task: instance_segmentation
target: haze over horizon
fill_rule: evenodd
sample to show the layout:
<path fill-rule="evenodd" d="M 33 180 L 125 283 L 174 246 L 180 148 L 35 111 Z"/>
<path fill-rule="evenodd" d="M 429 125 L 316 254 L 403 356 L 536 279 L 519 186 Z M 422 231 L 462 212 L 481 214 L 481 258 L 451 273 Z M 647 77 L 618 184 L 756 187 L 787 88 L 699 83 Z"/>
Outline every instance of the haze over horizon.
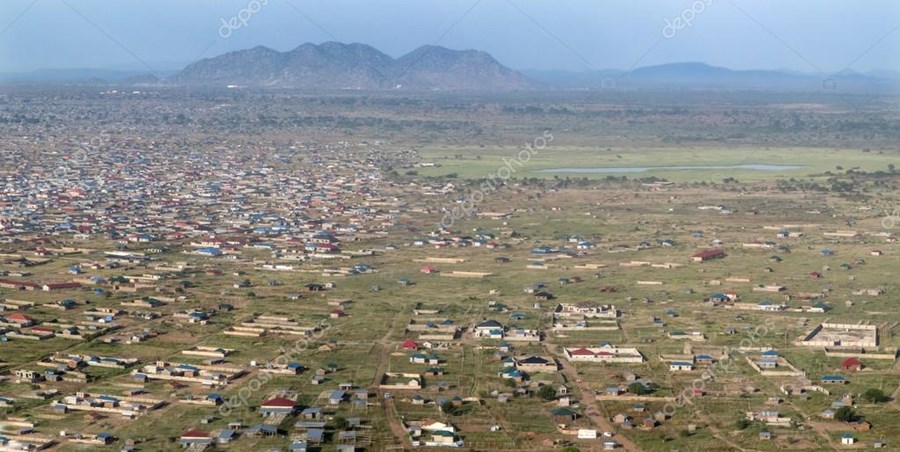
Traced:
<path fill-rule="evenodd" d="M 373 46 L 395 58 L 420 46 L 433 44 L 455 49 L 485 50 L 503 64 L 514 69 L 578 71 L 622 69 L 678 62 L 696 61 L 735 69 L 773 69 L 807 73 L 900 71 L 900 4 L 885 0 L 866 2 L 866 9 L 850 1 L 831 2 L 825 7 L 811 0 L 800 0 L 787 5 L 774 1 L 704 0 L 671 2 L 647 0 L 601 4 L 587 0 L 574 0 L 553 4 L 532 0 L 494 0 L 413 2 L 390 0 L 375 4 L 358 0 L 342 0 L 326 3 L 306 3 L 284 0 L 200 0 L 189 3 L 173 0 L 148 3 L 89 0 L 5 0 L 0 7 L 0 72 L 23 72 L 45 69 L 94 68 L 157 72 L 180 69 L 193 61 L 260 45 L 284 52 L 306 42 L 359 42 Z M 235 29 L 222 26 L 241 14 L 246 22 Z M 677 26 L 676 18 L 691 18 L 690 25 Z"/>

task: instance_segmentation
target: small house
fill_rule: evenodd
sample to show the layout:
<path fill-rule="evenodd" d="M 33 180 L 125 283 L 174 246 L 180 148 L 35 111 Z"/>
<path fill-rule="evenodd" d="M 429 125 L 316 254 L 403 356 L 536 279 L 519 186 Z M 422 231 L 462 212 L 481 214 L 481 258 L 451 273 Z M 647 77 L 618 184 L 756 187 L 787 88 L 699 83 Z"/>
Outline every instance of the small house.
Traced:
<path fill-rule="evenodd" d="M 577 418 L 578 414 L 569 408 L 565 407 L 559 407 L 551 410 L 551 416 L 557 421 L 573 421 Z"/>
<path fill-rule="evenodd" d="M 181 436 L 178 443 L 184 448 L 200 448 L 212 446 L 214 442 L 214 440 L 209 433 L 194 429 L 192 429 L 184 432 Z"/>
<path fill-rule="evenodd" d="M 824 384 L 845 384 L 849 382 L 843 376 L 837 375 L 826 375 L 820 378 L 820 382 Z"/>
<path fill-rule="evenodd" d="M 260 414 L 264 416 L 270 416 L 284 414 L 292 414 L 296 408 L 296 403 L 295 401 L 283 398 L 274 398 L 261 403 L 259 410 Z"/>
<path fill-rule="evenodd" d="M 330 393 L 328 400 L 329 404 L 333 405 L 337 405 L 341 403 L 345 398 L 346 392 L 342 390 L 335 390 Z"/>
<path fill-rule="evenodd" d="M 845 433 L 841 435 L 841 444 L 844 445 L 851 445 L 855 444 L 856 440 L 856 439 L 852 434 L 848 433 Z"/>

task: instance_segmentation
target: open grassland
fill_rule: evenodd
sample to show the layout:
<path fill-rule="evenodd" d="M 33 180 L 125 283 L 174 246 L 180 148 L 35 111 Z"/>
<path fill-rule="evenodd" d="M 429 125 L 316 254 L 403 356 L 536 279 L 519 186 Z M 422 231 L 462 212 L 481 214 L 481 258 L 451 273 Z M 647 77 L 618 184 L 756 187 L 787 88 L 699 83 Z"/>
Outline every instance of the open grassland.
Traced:
<path fill-rule="evenodd" d="M 716 181 L 729 177 L 745 182 L 769 181 L 784 178 L 824 178 L 826 172 L 841 172 L 841 168 L 871 172 L 888 170 L 888 164 L 897 162 L 898 154 L 894 151 L 865 151 L 861 149 L 844 149 L 785 147 L 747 147 L 679 146 L 635 149 L 624 147 L 608 148 L 558 144 L 565 141 L 565 132 L 555 132 L 558 138 L 544 147 L 535 147 L 532 142 L 524 142 L 519 146 L 454 147 L 427 146 L 419 150 L 422 161 L 441 165 L 416 169 L 421 176 L 434 176 L 455 174 L 463 178 L 495 178 L 501 168 L 508 166 L 513 172 L 510 178 L 578 178 L 601 179 L 610 176 L 637 179 L 655 177 L 675 182 Z M 768 170 L 704 168 L 692 169 L 671 169 L 676 166 L 711 167 L 749 164 L 784 166 L 799 166 L 795 168 Z M 648 167 L 648 171 L 619 173 L 615 168 Z M 519 154 L 526 144 L 532 147 L 532 151 L 519 158 Z M 605 172 L 592 172 L 590 168 L 613 168 Z M 504 169 L 500 177 L 507 175 Z"/>
<path fill-rule="evenodd" d="M 674 187 L 663 191 L 595 190 L 558 190 L 530 200 L 513 191 L 496 192 L 484 207 L 524 206 L 507 220 L 466 219 L 459 228 L 490 233 L 510 248 L 413 246 L 434 226 L 434 218 L 409 215 L 402 220 L 410 228 L 375 244 L 380 250 L 375 256 L 331 262 L 299 263 L 299 271 L 272 272 L 248 260 L 266 255 L 252 250 L 239 262 L 164 252 L 160 259 L 222 270 L 222 274 L 186 273 L 173 280 L 192 282 L 182 293 L 188 299 L 156 309 L 166 314 L 192 308 L 214 311 L 222 301 L 235 305 L 234 312 L 217 312 L 205 326 L 171 318 L 125 322 L 129 331 L 152 327 L 160 336 L 132 345 L 59 339 L 40 341 L 12 340 L 2 344 L 2 357 L 12 369 L 33 368 L 33 360 L 58 352 L 137 357 L 146 363 L 159 359 L 198 364 L 204 360 L 180 354 L 195 344 L 236 350 L 226 360 L 237 367 L 273 359 L 294 346 L 291 358 L 311 370 L 297 376 L 278 375 L 264 380 L 227 415 L 219 415 L 217 408 L 181 403 L 187 395 L 200 398 L 214 391 L 227 397 L 238 396 L 260 373 L 254 369 L 225 388 L 174 387 L 159 381 L 145 384 L 148 396 L 168 400 L 167 405 L 135 421 L 114 417 L 94 421 L 81 414 L 60 415 L 49 410 L 49 401 L 26 401 L 8 413 L 33 416 L 42 430 L 110 431 L 120 438 L 146 438 L 145 449 L 173 449 L 178 435 L 189 427 L 217 431 L 238 420 L 249 426 L 263 422 L 257 405 L 277 393 L 290 393 L 301 406 L 328 406 L 322 397 L 342 383 L 374 389 L 384 371 L 420 373 L 432 366 L 409 363 L 409 352 L 398 349 L 400 342 L 417 334 L 404 331 L 410 320 L 420 317 L 447 319 L 466 330 L 485 319 L 546 332 L 545 342 L 553 347 L 598 346 L 601 342 L 637 347 L 647 360 L 640 364 L 575 364 L 576 380 L 558 372 L 534 375 L 532 379 L 573 389 L 573 410 L 582 414 L 595 409 L 605 418 L 631 410 L 632 402 L 605 400 L 588 404 L 580 403 L 582 388 L 601 393 L 611 386 L 628 384 L 623 375 L 629 370 L 657 385 L 645 413 L 633 415 L 637 421 L 666 407 L 666 401 L 691 387 L 704 371 L 671 372 L 662 357 L 730 347 L 733 362 L 704 385 L 707 394 L 693 398 L 653 430 L 615 430 L 645 450 L 775 450 L 789 447 L 810 450 L 830 449 L 846 426 L 816 417 L 844 394 L 856 395 L 872 387 L 894 394 L 900 379 L 893 362 L 861 358 L 869 370 L 849 373 L 839 369 L 842 359 L 826 357 L 823 351 L 794 345 L 795 341 L 824 320 L 883 325 L 880 345 L 890 351 L 900 346 L 895 330 L 897 244 L 885 243 L 880 218 L 876 213 L 856 214 L 854 228 L 866 234 L 853 238 L 827 238 L 823 233 L 848 227 L 838 212 L 857 212 L 853 203 L 819 194 L 800 197 L 775 193 L 746 194 Z M 513 345 L 512 353 L 499 353 L 497 340 L 475 340 L 467 331 L 453 347 L 434 351 L 442 360 L 443 376 L 425 376 L 422 390 L 394 391 L 396 413 L 384 409 L 380 391 L 365 409 L 345 403 L 329 409 L 329 417 L 364 417 L 371 447 L 376 450 L 395 443 L 387 423 L 403 420 L 441 419 L 455 424 L 472 449 L 546 450 L 561 421 L 550 416 L 555 403 L 524 395 L 501 404 L 493 394 L 513 389 L 499 377 L 501 355 L 552 355 L 545 345 Z M 829 386 L 830 396 L 813 392 L 808 401 L 789 396 L 778 406 L 766 405 L 768 397 L 801 380 L 795 377 L 764 377 L 750 367 L 739 348 L 749 338 L 752 348 L 776 348 L 814 384 L 824 374 L 846 375 L 849 385 Z M 550 309 L 558 302 L 589 301 L 614 304 L 623 312 L 619 330 L 552 334 Z M 751 289 L 760 284 L 784 285 L 790 293 L 827 291 L 828 313 L 769 312 L 710 306 L 702 300 L 712 294 L 733 288 L 750 305 L 766 300 L 798 310 L 812 302 Z M 79 317 L 86 307 L 114 307 L 140 296 L 133 294 L 96 295 L 88 291 L 66 294 L 2 290 L 2 297 L 45 302 L 68 297 L 91 302 L 68 312 L 36 307 L 28 312 L 40 321 Z M 322 331 L 309 339 L 271 335 L 259 338 L 226 336 L 223 329 L 260 314 L 287 316 L 302 325 L 325 325 Z M 873 431 L 857 434 L 861 442 L 882 438 L 898 441 L 896 402 L 874 405 L 859 402 L 857 411 L 873 424 Z M 748 411 L 776 409 L 802 423 L 822 422 L 822 428 L 771 427 L 775 440 L 759 440 L 760 423 L 739 430 L 735 423 Z M 88 370 L 99 379 L 87 385 L 88 391 L 117 394 L 135 383 L 128 371 Z M 535 246 L 568 247 L 570 235 L 590 240 L 597 246 L 580 256 L 555 259 L 530 252 Z M 358 262 L 370 263 L 377 271 L 355 276 L 322 276 L 322 270 Z M 441 412 L 436 401 L 456 396 L 481 398 L 456 415 Z M 728 257 L 700 264 L 689 257 L 720 239 Z M 284 443 L 277 438 L 242 438 L 226 449 L 255 450 Z M 33 269 L 35 280 L 60 277 L 69 264 L 57 262 Z M 778 240 L 769 225 L 802 224 L 803 237 Z M 461 263 L 437 263 L 438 274 L 422 274 L 419 260 L 431 257 L 463 259 Z M 540 280 L 555 299 L 540 301 L 522 289 Z M 352 299 L 344 318 L 330 318 L 331 300 Z M 670 339 L 668 332 L 702 331 L 706 342 Z M 453 270 L 491 272 L 489 277 L 459 279 L 440 275 Z M 619 266 L 632 261 L 682 264 L 672 269 Z M 29 392 L 31 385 L 0 382 L 2 395 Z M 789 247 L 784 249 L 749 249 L 741 244 L 771 240 Z M 97 271 L 104 276 L 152 272 L 148 267 Z M 708 204 L 729 205 L 736 213 L 728 215 L 696 208 Z M 334 366 L 320 386 L 311 383 L 312 371 Z M 334 282 L 333 290 L 307 292 L 305 284 Z M 884 296 L 853 295 L 855 289 L 883 287 Z M 294 435 L 293 417 L 279 425 L 286 435 Z M 435 315 L 415 316 L 415 306 L 441 311 Z M 568 439 L 589 451 L 598 441 Z M 567 422 L 574 427 L 593 427 L 585 417 Z M 75 385 L 45 384 L 72 394 Z M 247 278 L 252 286 L 235 290 L 232 284 Z M 560 285 L 560 279 L 578 276 L 581 282 Z M 598 269 L 575 268 L 586 263 L 605 265 Z M 525 266 L 543 259 L 542 270 Z M 368 248 L 367 244 L 348 244 L 349 249 Z M 603 286 L 613 286 L 616 292 L 600 292 Z M 730 276 L 750 282 L 725 282 Z M 885 256 L 869 255 L 877 247 Z M 426 403 L 411 402 L 419 394 Z M 214 415 L 207 425 L 198 420 Z"/>

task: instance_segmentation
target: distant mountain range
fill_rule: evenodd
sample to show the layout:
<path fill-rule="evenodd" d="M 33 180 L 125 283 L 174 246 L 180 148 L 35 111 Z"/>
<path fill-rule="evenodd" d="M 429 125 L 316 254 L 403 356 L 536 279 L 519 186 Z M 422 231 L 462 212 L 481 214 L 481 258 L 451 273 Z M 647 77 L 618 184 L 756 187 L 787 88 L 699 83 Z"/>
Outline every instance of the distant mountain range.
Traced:
<path fill-rule="evenodd" d="M 234 85 L 258 87 L 371 90 L 396 89 L 429 90 L 509 90 L 534 89 L 537 85 L 518 72 L 503 66 L 487 53 L 473 50 L 456 51 L 437 46 L 424 46 L 395 59 L 368 45 L 327 42 L 320 45 L 304 44 L 288 52 L 280 52 L 261 46 L 246 50 L 237 51 L 193 63 L 167 81 L 179 85 Z"/>
<path fill-rule="evenodd" d="M 695 62 L 685 62 L 643 67 L 629 71 L 605 70 L 586 72 L 542 71 L 523 71 L 526 76 L 545 85 L 563 89 L 661 89 L 665 88 L 684 89 L 723 89 L 824 90 L 835 89 L 859 91 L 877 91 L 888 90 L 897 91 L 900 86 L 900 74 L 888 70 L 864 74 L 853 72 L 843 72 L 836 74 L 816 75 L 773 70 L 736 70 Z"/>
<path fill-rule="evenodd" d="M 900 91 L 900 72 L 877 71 L 866 74 L 850 72 L 825 76 L 770 70 L 735 70 L 698 63 L 677 63 L 643 67 L 629 71 L 613 70 L 578 72 L 528 70 L 516 71 L 501 64 L 486 52 L 472 50 L 452 50 L 438 46 L 424 46 L 396 59 L 368 45 L 327 42 L 319 45 L 307 43 L 284 53 L 262 46 L 232 52 L 195 62 L 180 70 L 151 75 L 140 71 L 78 69 L 36 71 L 29 73 L 0 73 L 0 83 L 71 83 L 105 85 L 242 87 L 329 90 L 387 90 L 420 91 L 431 90 L 468 91 L 651 89 L 725 89 L 804 90 Z"/>
<path fill-rule="evenodd" d="M 139 78 L 146 81 L 150 80 L 158 82 L 159 78 L 145 70 L 94 69 L 90 68 L 70 68 L 68 69 L 45 69 L 26 72 L 12 72 L 0 73 L 0 84 L 102 84 L 114 83 L 121 84 L 130 84 L 134 79 Z M 157 74 L 163 77 L 175 75 L 178 71 L 169 70 Z"/>

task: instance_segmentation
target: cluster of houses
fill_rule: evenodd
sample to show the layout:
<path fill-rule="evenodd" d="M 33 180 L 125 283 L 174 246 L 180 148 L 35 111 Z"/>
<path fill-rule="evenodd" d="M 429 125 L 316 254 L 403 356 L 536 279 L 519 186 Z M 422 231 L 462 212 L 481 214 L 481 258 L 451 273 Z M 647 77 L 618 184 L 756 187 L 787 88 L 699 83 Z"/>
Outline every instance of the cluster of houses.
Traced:
<path fill-rule="evenodd" d="M 241 437 L 291 437 L 286 449 L 294 451 L 320 450 L 331 436 L 338 451 L 348 451 L 359 450 L 359 446 L 366 443 L 361 429 L 366 429 L 365 420 L 360 417 L 346 417 L 341 423 L 336 422 L 335 408 L 342 404 L 349 403 L 365 406 L 369 403 L 369 391 L 365 389 L 353 389 L 352 384 L 341 384 L 339 389 L 331 391 L 325 401 L 327 406 L 312 406 L 304 407 L 294 399 L 283 395 L 273 397 L 261 402 L 256 411 L 265 421 L 255 425 L 245 425 L 239 421 L 230 421 L 225 429 L 210 431 L 193 428 L 182 433 L 178 440 L 182 447 L 197 450 L 218 445 L 231 446 Z M 285 430 L 279 427 L 288 419 L 293 420 L 293 430 Z"/>
<path fill-rule="evenodd" d="M 410 422 L 404 426 L 413 441 L 413 446 L 417 447 L 421 446 L 430 447 L 462 447 L 466 444 L 458 435 L 454 426 L 450 424 L 430 419 L 423 419 L 422 421 Z"/>
<path fill-rule="evenodd" d="M 132 376 L 136 381 L 143 382 L 154 380 L 162 380 L 186 383 L 198 383 L 205 386 L 216 387 L 225 386 L 248 371 L 244 368 L 221 365 L 196 365 L 163 361 L 158 361 L 132 371 Z"/>
<path fill-rule="evenodd" d="M 74 395 L 66 396 L 50 405 L 53 410 L 62 413 L 66 413 L 70 411 L 87 411 L 99 413 L 110 413 L 132 418 L 138 417 L 163 406 L 166 401 L 145 396 L 144 394 L 132 392 L 124 396 L 116 396 L 104 394 L 92 394 L 84 392 L 79 392 Z"/>
<path fill-rule="evenodd" d="M 490 319 L 481 322 L 474 325 L 471 331 L 474 337 L 481 339 L 486 339 L 503 340 L 513 342 L 535 343 L 540 342 L 543 338 L 543 333 L 537 330 L 514 327 L 506 327 L 498 321 Z"/>
<path fill-rule="evenodd" d="M 119 339 L 106 341 L 104 346 L 145 342 L 158 334 L 145 321 L 161 321 L 169 331 L 208 331 L 235 309 L 232 303 L 196 304 L 191 289 L 198 280 L 225 279 L 224 269 L 239 265 L 286 280 L 314 263 L 325 281 L 307 282 L 296 292 L 279 300 L 289 306 L 331 294 L 339 286 L 329 278 L 377 276 L 376 267 L 356 260 L 376 255 L 372 250 L 350 251 L 354 242 L 384 238 L 412 212 L 429 213 L 424 204 L 397 197 L 401 189 L 381 182 L 381 154 L 349 152 L 353 144 L 298 144 L 274 151 L 212 140 L 203 151 L 181 152 L 156 144 L 152 154 L 123 138 L 110 137 L 107 146 L 124 152 L 88 153 L 89 159 L 61 159 L 59 177 L 33 177 L 45 163 L 26 155 L 22 175 L 0 174 L 0 240 L 15 246 L 20 254 L 5 254 L 6 264 L 23 271 L 0 274 L 0 290 L 34 296 L 60 296 L 44 305 L 7 299 L 1 304 L 0 329 L 4 339 L 90 338 L 116 330 Z M 391 393 L 400 392 L 411 405 L 459 406 L 469 402 L 460 396 L 428 399 L 451 385 L 444 380 L 452 348 L 471 339 L 477 347 L 495 349 L 498 365 L 487 372 L 502 389 L 491 392 L 498 402 L 533 393 L 545 383 L 536 378 L 560 373 L 562 358 L 576 364 L 641 364 L 647 360 L 638 348 L 607 343 L 562 348 L 559 356 L 552 355 L 541 330 L 520 327 L 532 313 L 494 300 L 487 305 L 493 316 L 508 312 L 509 322 L 484 317 L 457 322 L 419 305 L 404 330 L 411 335 L 397 345 L 408 372 L 382 371 L 372 389 L 343 383 L 331 388 L 324 369 L 310 371 L 310 382 L 325 389 L 312 407 L 286 395 L 271 396 L 256 409 L 263 423 L 247 426 L 233 420 L 222 430 L 186 429 L 178 439 L 180 446 L 195 449 L 232 443 L 242 436 L 263 437 L 290 436 L 289 451 L 315 450 L 332 437 L 338 450 L 353 450 L 364 435 L 363 419 L 351 416 L 336 426 L 335 412 L 389 403 Z M 44 392 L 57 415 L 77 411 L 137 418 L 166 404 L 144 392 L 143 384 L 163 380 L 165 389 L 227 388 L 245 374 L 293 376 L 310 370 L 297 361 L 261 358 L 247 366 L 225 363 L 236 351 L 226 347 L 193 345 L 180 351 L 187 362 L 66 353 L 52 355 L 13 370 L 17 383 L 89 383 L 88 366 L 129 369 L 129 388 L 122 395 Z M 515 244 L 527 243 L 527 269 L 544 272 L 565 267 L 556 278 L 560 295 L 585 286 L 585 277 L 569 269 L 599 271 L 607 264 L 583 262 L 601 251 L 624 253 L 680 247 L 674 239 L 660 238 L 603 246 L 597 238 L 564 235 L 559 245 L 525 241 L 509 232 L 455 232 L 444 228 L 408 239 L 412 250 L 490 251 L 497 268 L 508 263 Z M 618 330 L 625 309 L 616 282 L 604 282 L 599 288 L 600 301 L 560 302 L 551 310 L 553 333 Z M 711 305 L 776 315 L 789 310 L 790 295 L 809 303 L 804 312 L 823 313 L 829 310 L 826 291 L 790 294 L 784 285 L 732 276 L 725 282 L 748 285 L 747 291 L 773 299 L 742 303 L 736 290 L 726 290 L 703 299 Z M 618 265 L 639 272 L 682 268 L 709 271 L 745 252 L 789 252 L 789 248 L 770 240 L 752 240 L 729 249 L 718 238 L 685 255 L 683 263 L 632 260 Z M 223 331 L 229 340 L 310 339 L 323 328 L 275 310 L 240 316 Z M 822 324 L 799 342 L 800 346 L 869 349 L 877 347 L 878 331 L 873 325 Z M 447 418 L 414 420 L 398 416 L 414 447 L 465 447 L 459 431 Z M 425 259 L 418 271 L 424 281 L 440 276 L 493 279 L 497 273 L 442 270 L 464 260 L 450 257 Z M 611 419 L 620 428 L 655 428 L 668 417 L 637 403 Z M 663 361 L 673 380 L 717 361 L 713 354 L 689 353 Z M 763 376 L 797 371 L 777 350 L 763 350 L 746 358 Z M 241 306 L 261 287 L 240 270 L 218 288 L 223 297 L 237 291 Z M 856 356 L 842 360 L 840 372 L 818 376 L 819 387 L 848 385 L 847 375 L 867 369 Z M 552 419 L 565 423 L 580 417 L 564 386 L 557 390 Z M 228 406 L 221 393 L 178 394 L 178 402 L 203 408 Z M 558 298 L 539 280 L 522 288 L 530 305 L 539 310 L 542 302 Z M 663 332 L 666 339 L 689 345 L 707 340 L 705 331 L 674 329 Z M 791 422 L 781 412 L 769 409 L 746 413 L 747 419 L 776 426 Z M 352 300 L 330 299 L 323 316 L 337 320 L 349 316 Z M 34 278 L 25 270 L 65 260 L 59 278 Z M 122 309 L 86 304 L 78 295 L 90 293 L 96 296 L 122 295 L 114 301 Z M 454 186 L 423 183 L 413 189 L 429 194 L 455 193 Z M 63 317 L 80 312 L 85 321 L 68 324 L 50 320 L 45 308 Z M 803 282 L 827 280 L 828 270 L 802 271 Z M 596 429 L 566 429 L 580 440 L 597 440 Z M 603 394 L 623 400 L 629 389 L 610 383 Z M 873 298 L 884 294 L 883 288 L 856 288 L 852 295 Z M 777 238 L 788 240 L 804 237 L 802 233 L 779 228 Z M 482 217 L 506 222 L 512 214 L 481 212 Z M 98 434 L 76 439 L 110 443 L 112 435 Z M 826 237 L 858 239 L 862 236 L 839 231 Z M 403 276 L 395 281 L 406 289 L 417 284 Z M 0 406 L 15 406 L 16 398 L 3 396 Z M 733 211 L 725 206 L 702 206 L 725 214 Z M 319 349 L 330 354 L 338 344 L 330 341 Z M 662 286 L 662 281 L 637 281 L 642 286 Z M 820 250 L 822 258 L 837 254 L 831 247 Z M 267 289 L 283 285 L 278 279 L 268 279 Z M 282 430 L 286 419 L 295 420 L 292 431 Z M 105 240 L 110 249 L 88 249 Z M 650 388 L 648 379 L 626 379 Z M 692 238 L 702 240 L 704 231 L 691 231 Z M 782 259 L 774 254 L 768 261 L 774 266 Z M 848 270 L 864 263 L 847 260 Z M 673 306 L 664 316 L 679 317 Z M 70 138 L 66 145 L 85 147 Z M 664 326 L 655 315 L 652 324 Z M 841 437 L 845 445 L 856 439 Z"/>

